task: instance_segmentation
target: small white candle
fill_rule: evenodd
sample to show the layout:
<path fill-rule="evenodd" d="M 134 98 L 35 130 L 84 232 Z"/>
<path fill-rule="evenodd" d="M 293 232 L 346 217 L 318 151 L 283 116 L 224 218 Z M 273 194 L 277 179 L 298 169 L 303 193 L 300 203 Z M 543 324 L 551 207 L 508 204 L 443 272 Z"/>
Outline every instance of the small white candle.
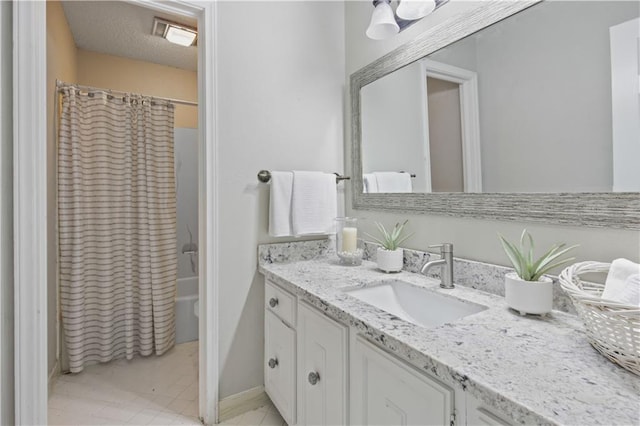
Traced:
<path fill-rule="evenodd" d="M 342 233 L 342 251 L 349 253 L 355 253 L 357 248 L 357 228 L 353 227 L 344 227 Z"/>

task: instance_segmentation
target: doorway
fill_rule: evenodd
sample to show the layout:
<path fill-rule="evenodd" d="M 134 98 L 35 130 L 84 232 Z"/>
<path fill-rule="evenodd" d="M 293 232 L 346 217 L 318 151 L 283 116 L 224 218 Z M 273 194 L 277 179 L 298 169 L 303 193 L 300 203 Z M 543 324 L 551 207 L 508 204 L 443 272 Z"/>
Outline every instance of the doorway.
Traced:
<path fill-rule="evenodd" d="M 47 274 L 46 233 L 48 213 L 46 207 L 46 134 L 47 130 L 46 97 L 44 65 L 46 57 L 46 11 L 44 2 L 19 2 L 14 5 L 14 69 L 17 76 L 14 91 L 15 126 L 14 146 L 18 147 L 15 157 L 16 174 L 15 178 L 16 204 L 16 237 L 24 236 L 16 247 L 16 346 L 15 351 L 16 363 L 16 422 L 22 424 L 45 424 L 47 405 Z M 208 424 L 215 423 L 217 407 L 217 337 L 215 333 L 217 321 L 213 312 L 217 312 L 215 290 L 217 285 L 215 249 L 217 245 L 214 232 L 217 224 L 217 214 L 215 203 L 216 161 L 213 122 L 205 123 L 204 117 L 215 117 L 214 103 L 208 93 L 213 93 L 213 28 L 214 4 L 195 4 L 184 2 L 132 2 L 152 9 L 195 18 L 201 31 L 198 47 L 200 59 L 198 66 L 198 90 L 200 101 L 198 116 L 202 124 L 198 130 L 200 156 L 198 165 L 200 234 L 201 249 L 198 258 L 201 267 L 198 274 L 202 284 L 199 290 L 200 306 L 199 393 L 198 414 Z M 214 331 L 208 339 L 209 331 Z"/>

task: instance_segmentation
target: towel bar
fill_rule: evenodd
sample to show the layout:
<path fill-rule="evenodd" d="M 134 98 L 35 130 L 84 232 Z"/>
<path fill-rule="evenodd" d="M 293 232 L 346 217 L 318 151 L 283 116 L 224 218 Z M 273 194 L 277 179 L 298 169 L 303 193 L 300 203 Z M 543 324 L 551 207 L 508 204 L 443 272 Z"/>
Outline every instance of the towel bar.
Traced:
<path fill-rule="evenodd" d="M 271 178 L 271 172 L 267 170 L 262 170 L 258 172 L 257 177 L 260 182 L 265 183 L 269 182 Z M 334 172 L 336 176 L 336 183 L 338 183 L 343 180 L 349 180 L 352 179 L 348 176 L 343 176 L 339 174 Z"/>

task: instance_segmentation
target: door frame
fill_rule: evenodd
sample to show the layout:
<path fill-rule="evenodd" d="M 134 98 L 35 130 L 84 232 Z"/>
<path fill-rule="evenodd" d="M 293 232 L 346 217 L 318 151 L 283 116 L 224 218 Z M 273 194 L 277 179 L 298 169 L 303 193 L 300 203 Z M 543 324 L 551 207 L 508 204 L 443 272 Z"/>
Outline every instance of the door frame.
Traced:
<path fill-rule="evenodd" d="M 482 192 L 481 154 L 480 143 L 478 84 L 477 73 L 447 64 L 428 59 L 424 59 L 420 61 L 424 75 L 422 79 L 425 91 L 427 86 L 426 78 L 430 77 L 459 84 L 461 132 L 464 176 L 464 192 Z M 425 93 L 425 99 L 427 99 L 427 93 Z"/>
<path fill-rule="evenodd" d="M 14 49 L 13 53 L 14 165 L 14 228 L 15 376 L 15 424 L 47 424 L 47 268 L 46 231 L 47 227 L 46 134 L 46 2 L 13 2 L 13 27 Z M 205 424 L 216 424 L 218 411 L 218 269 L 218 187 L 219 183 L 217 135 L 215 37 L 216 3 L 212 1 L 182 0 L 125 0 L 140 6 L 170 13 L 197 18 L 199 31 L 198 66 L 199 211 L 200 268 L 199 275 L 199 415 Z"/>

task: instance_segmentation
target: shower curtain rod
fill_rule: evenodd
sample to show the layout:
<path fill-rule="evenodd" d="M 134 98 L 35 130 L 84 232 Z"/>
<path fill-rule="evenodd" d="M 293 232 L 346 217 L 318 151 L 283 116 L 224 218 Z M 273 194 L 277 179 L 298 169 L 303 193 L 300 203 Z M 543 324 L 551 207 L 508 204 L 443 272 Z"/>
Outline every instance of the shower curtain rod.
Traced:
<path fill-rule="evenodd" d="M 77 88 L 81 90 L 92 91 L 100 91 L 111 94 L 120 95 L 124 95 L 129 92 L 126 92 L 108 89 L 104 89 L 88 86 L 80 85 L 76 84 L 66 83 L 56 80 L 56 87 L 58 91 L 63 87 L 68 86 Z M 159 100 L 166 101 L 171 103 L 184 105 L 191 106 L 198 106 L 197 102 L 183 100 L 163 97 L 153 96 L 148 97 Z"/>

